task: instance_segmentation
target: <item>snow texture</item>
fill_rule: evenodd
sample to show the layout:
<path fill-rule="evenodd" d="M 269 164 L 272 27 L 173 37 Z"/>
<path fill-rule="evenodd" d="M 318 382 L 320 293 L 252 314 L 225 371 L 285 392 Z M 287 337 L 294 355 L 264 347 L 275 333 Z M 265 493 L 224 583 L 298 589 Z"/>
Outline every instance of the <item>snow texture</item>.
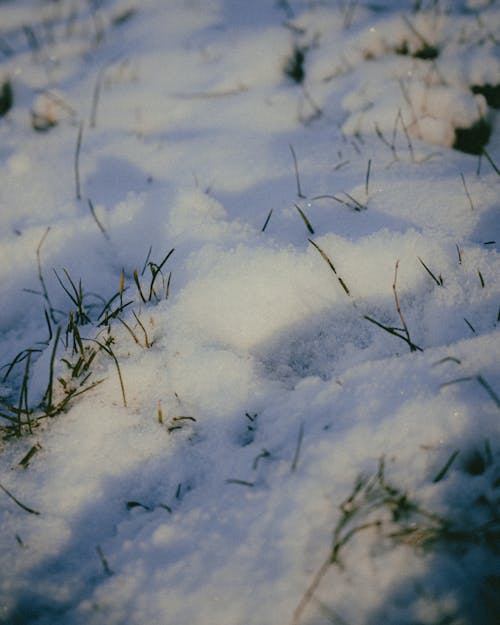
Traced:
<path fill-rule="evenodd" d="M 498 99 L 500 8 L 489 0 L 422 2 L 351 2 L 208 0 L 4 1 L 0 3 L 0 355 L 0 521 L 0 624 L 5 625 L 321 625 L 328 623 L 355 625 L 495 625 L 499 615 L 500 403 L 499 333 L 500 259 Z"/>

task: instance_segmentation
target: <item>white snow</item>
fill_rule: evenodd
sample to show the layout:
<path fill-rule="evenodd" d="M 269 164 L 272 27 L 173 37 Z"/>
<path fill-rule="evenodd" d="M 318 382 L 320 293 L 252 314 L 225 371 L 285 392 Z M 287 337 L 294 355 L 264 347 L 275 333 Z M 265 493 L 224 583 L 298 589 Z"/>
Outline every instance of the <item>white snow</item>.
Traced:
<path fill-rule="evenodd" d="M 0 111 L 7 84 L 13 88 L 13 105 L 0 119 L 0 427 L 0 625 L 50 625 L 323 625 L 496 624 L 499 610 L 500 409 L 499 324 L 500 280 L 498 191 L 500 155 L 498 113 L 475 88 L 500 84 L 499 7 L 485 0 L 411 3 L 213 0 L 4 1 L 0 3 Z M 480 123 L 492 129 L 483 155 L 454 150 L 458 130 Z"/>

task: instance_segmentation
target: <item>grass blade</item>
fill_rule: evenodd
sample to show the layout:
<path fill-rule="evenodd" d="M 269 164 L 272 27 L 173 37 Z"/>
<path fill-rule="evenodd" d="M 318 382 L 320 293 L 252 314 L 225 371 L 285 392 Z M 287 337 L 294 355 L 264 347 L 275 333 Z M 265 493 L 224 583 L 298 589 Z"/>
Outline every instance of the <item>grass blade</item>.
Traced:
<path fill-rule="evenodd" d="M 320 247 L 320 246 L 310 239 L 307 239 L 319 253 L 332 270 L 343 289 L 348 296 L 351 294 L 347 286 L 340 276 L 338 275 L 336 270 L 333 264 L 329 258 L 326 254 Z"/>
<path fill-rule="evenodd" d="M 37 511 L 31 508 L 30 508 L 22 503 L 9 491 L 1 484 L 0 485 L 0 489 L 13 501 L 21 508 L 27 512 L 34 515 L 40 515 L 40 512 Z"/>
<path fill-rule="evenodd" d="M 290 143 L 289 146 L 292 155 L 294 166 L 297 190 L 297 196 L 300 198 L 305 199 L 306 197 L 302 192 L 300 182 L 300 181 L 297 158 L 293 147 Z"/>
<path fill-rule="evenodd" d="M 310 234 L 314 235 L 315 233 L 313 228 L 310 222 L 305 214 L 300 207 L 299 207 L 296 203 L 295 206 L 306 226 Z"/>
<path fill-rule="evenodd" d="M 441 275 L 440 275 L 438 280 L 434 274 L 428 267 L 421 258 L 417 256 L 418 259 L 424 268 L 438 286 L 443 286 L 443 279 Z"/>
<path fill-rule="evenodd" d="M 265 221 L 263 226 L 261 230 L 261 232 L 264 232 L 266 229 L 272 215 L 273 211 L 273 209 L 271 208 Z"/>

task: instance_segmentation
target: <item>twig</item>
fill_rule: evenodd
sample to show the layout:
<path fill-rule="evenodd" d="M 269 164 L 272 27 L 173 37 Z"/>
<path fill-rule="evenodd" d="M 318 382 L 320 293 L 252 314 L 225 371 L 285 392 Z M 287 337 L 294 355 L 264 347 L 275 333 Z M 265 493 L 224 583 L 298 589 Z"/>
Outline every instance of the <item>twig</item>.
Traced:
<path fill-rule="evenodd" d="M 369 184 L 371 168 L 371 164 L 372 162 L 370 158 L 368 161 L 365 182 L 365 194 L 368 198 L 369 187 Z"/>

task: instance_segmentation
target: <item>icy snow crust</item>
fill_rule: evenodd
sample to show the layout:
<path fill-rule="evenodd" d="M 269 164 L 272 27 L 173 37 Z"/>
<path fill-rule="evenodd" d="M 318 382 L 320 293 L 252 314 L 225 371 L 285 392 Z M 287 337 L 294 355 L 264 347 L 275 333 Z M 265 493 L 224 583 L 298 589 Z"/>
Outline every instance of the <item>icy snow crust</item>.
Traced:
<path fill-rule="evenodd" d="M 498 529 L 500 501 L 499 255 L 498 174 L 488 160 L 451 150 L 455 130 L 487 118 L 493 129 L 487 149 L 492 162 L 500 164 L 500 142 L 494 109 L 469 87 L 500 83 L 498 40 L 500 10 L 491 2 L 431 3 L 434 10 L 411 13 L 412 3 L 258 2 L 208 0 L 0 3 L 1 78 L 13 86 L 14 106 L 0 121 L 0 309 L 2 365 L 33 347 L 27 386 L 34 432 L 4 440 L 1 447 L 0 623 L 31 625 L 251 625 L 347 623 L 353 625 L 494 624 L 499 611 Z M 108 336 L 124 382 L 124 398 L 115 362 L 104 349 L 94 358 L 90 381 L 105 380 L 69 403 L 62 414 L 40 420 L 54 353 L 54 398 L 65 394 L 56 377 L 67 378 L 72 349 L 63 347 L 71 302 L 52 269 L 66 286 L 81 281 L 90 322 L 80 325 L 81 337 L 104 341 Z M 0 409 L 5 435 L 20 402 L 26 360 L 2 369 Z M 123 269 L 122 317 L 99 326 L 98 312 L 119 289 Z M 159 265 L 171 248 L 150 302 L 140 300 L 134 269 L 147 297 L 150 272 L 146 260 Z M 303 52 L 303 82 L 284 75 L 295 49 Z M 357 506 L 356 492 L 367 499 L 340 534 L 333 531 Z M 82 132 L 78 163 L 80 199 L 76 199 L 75 155 L 79 128 Z M 434 59 L 414 57 L 424 43 L 439 51 Z M 385 503 L 372 495 L 384 467 Z M 337 559 L 331 555 L 339 536 L 345 540 Z M 52 305 L 51 338 L 44 313 Z"/>

